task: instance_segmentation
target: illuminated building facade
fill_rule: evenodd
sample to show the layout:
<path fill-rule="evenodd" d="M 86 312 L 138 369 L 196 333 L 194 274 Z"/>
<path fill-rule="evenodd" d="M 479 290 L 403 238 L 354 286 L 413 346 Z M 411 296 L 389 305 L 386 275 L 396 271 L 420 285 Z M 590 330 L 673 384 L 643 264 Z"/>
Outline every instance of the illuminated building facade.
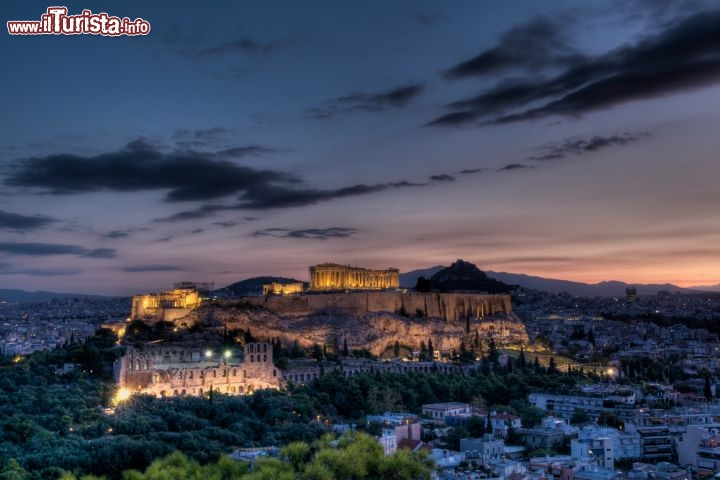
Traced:
<path fill-rule="evenodd" d="M 290 295 L 302 293 L 303 289 L 303 285 L 301 282 L 284 284 L 276 282 L 269 284 L 263 285 L 263 295 Z"/>
<path fill-rule="evenodd" d="M 175 289 L 156 293 L 133 296 L 130 319 L 134 320 L 171 321 L 186 315 L 193 309 L 199 306 L 201 302 L 201 296 L 199 291 L 194 288 L 177 288 Z"/>
<path fill-rule="evenodd" d="M 325 263 L 309 267 L 310 279 L 310 290 L 318 291 L 339 290 L 378 290 L 399 288 L 399 270 L 395 268 L 390 268 L 386 270 L 375 270 L 330 263 Z"/>
<path fill-rule="evenodd" d="M 222 352 L 170 345 L 146 346 L 140 351 L 130 348 L 126 354 L 115 363 L 115 374 L 117 385 L 129 393 L 147 394 L 159 397 L 184 396 L 202 396 L 212 391 L 234 395 L 250 394 L 258 389 L 279 389 L 283 383 L 283 374 L 273 363 L 273 351 L 270 342 L 247 343 L 244 348 L 244 358 L 240 359 L 233 356 L 230 351 Z"/>

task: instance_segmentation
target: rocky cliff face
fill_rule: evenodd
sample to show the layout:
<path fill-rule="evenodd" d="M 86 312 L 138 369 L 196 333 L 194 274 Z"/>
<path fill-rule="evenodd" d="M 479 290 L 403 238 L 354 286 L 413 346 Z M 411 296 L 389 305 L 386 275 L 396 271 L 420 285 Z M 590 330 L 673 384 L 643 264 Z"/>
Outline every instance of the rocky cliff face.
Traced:
<path fill-rule="evenodd" d="M 298 297 L 251 297 L 204 306 L 196 310 L 187 318 L 190 322 L 231 329 L 249 329 L 255 336 L 265 338 L 279 338 L 286 344 L 297 341 L 301 346 L 309 347 L 315 344 L 335 343 L 341 345 L 346 338 L 350 349 L 365 348 L 378 355 L 397 342 L 416 351 L 421 343 L 431 339 L 435 348 L 448 351 L 458 349 L 463 338 L 469 341 L 473 339 L 477 330 L 485 349 L 491 337 L 498 346 L 527 344 L 528 340 L 524 325 L 510 312 L 510 297 L 503 295 L 389 293 L 367 293 L 310 295 Z"/>

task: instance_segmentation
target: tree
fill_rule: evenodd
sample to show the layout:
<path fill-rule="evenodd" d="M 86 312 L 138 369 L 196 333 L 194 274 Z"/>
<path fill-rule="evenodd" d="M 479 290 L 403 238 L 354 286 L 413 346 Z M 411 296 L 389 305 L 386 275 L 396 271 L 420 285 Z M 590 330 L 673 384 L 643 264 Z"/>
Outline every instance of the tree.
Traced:
<path fill-rule="evenodd" d="M 319 344 L 315 343 L 313 346 L 313 351 L 312 355 L 313 359 L 314 359 L 319 362 L 324 358 L 323 350 L 320 346 Z"/>
<path fill-rule="evenodd" d="M 547 371 L 548 374 L 557 374 L 558 372 L 557 366 L 554 357 L 551 356 L 549 360 Z"/>
<path fill-rule="evenodd" d="M 434 349 L 431 337 L 428 341 L 428 356 L 430 361 L 434 361 Z"/>
<path fill-rule="evenodd" d="M 526 366 L 526 361 L 524 349 L 521 347 L 519 356 L 518 360 L 518 364 L 520 368 L 520 369 L 525 370 Z"/>
<path fill-rule="evenodd" d="M 448 429 L 448 430 L 444 438 L 445 443 L 448 449 L 456 451 L 460 450 L 460 440 L 467 437 L 468 435 L 467 431 L 461 427 L 452 427 Z"/>
<path fill-rule="evenodd" d="M 0 479 L 5 480 L 24 480 L 28 478 L 28 474 L 19 464 L 14 458 L 10 458 L 7 462 L 5 466 L 0 473 Z"/>
<path fill-rule="evenodd" d="M 615 428 L 622 428 L 624 421 L 620 420 L 618 416 L 612 413 L 603 412 L 598 415 L 597 422 L 600 425 Z"/>
<path fill-rule="evenodd" d="M 482 437 L 486 430 L 484 418 L 474 415 L 469 418 L 467 426 L 467 431 L 470 436 L 475 438 Z"/>
<path fill-rule="evenodd" d="M 590 421 L 590 417 L 586 411 L 582 409 L 575 409 L 570 419 L 571 424 L 576 425 L 580 425 L 588 423 Z"/>
<path fill-rule="evenodd" d="M 497 351 L 496 346 L 494 339 L 491 338 L 489 344 L 489 351 L 488 356 L 491 363 L 496 366 L 498 365 L 499 355 Z"/>
<path fill-rule="evenodd" d="M 521 422 L 524 428 L 531 428 L 540 424 L 543 418 L 547 415 L 546 411 L 527 402 L 527 400 L 514 399 L 510 401 L 509 406 L 514 409 L 521 418 Z"/>
<path fill-rule="evenodd" d="M 346 357 L 349 356 L 349 352 L 347 340 L 347 336 L 346 338 L 345 336 L 343 344 L 342 356 Z"/>
<path fill-rule="evenodd" d="M 301 472 L 304 465 L 309 460 L 311 451 L 309 445 L 303 442 L 293 442 L 284 447 L 281 451 L 281 455 L 289 462 L 295 472 Z"/>
<path fill-rule="evenodd" d="M 396 340 L 396 341 L 393 348 L 393 353 L 396 358 L 400 356 L 400 345 L 398 340 Z"/>
<path fill-rule="evenodd" d="M 462 338 L 460 346 L 460 351 L 459 355 L 458 360 L 460 364 L 466 364 L 473 363 L 475 359 L 474 356 L 473 351 L 467 349 L 464 338 L 463 340 Z"/>
<path fill-rule="evenodd" d="M 416 282 L 415 288 L 415 292 L 416 291 L 420 293 L 429 293 L 431 290 L 431 285 L 430 280 L 423 276 L 419 276 Z"/>
<path fill-rule="evenodd" d="M 709 372 L 705 372 L 704 385 L 704 391 L 703 389 L 704 395 L 706 400 L 710 401 L 712 398 L 712 393 L 710 376 Z"/>
<path fill-rule="evenodd" d="M 420 341 L 419 354 L 419 360 L 422 361 L 427 361 L 428 354 L 426 345 L 424 341 Z"/>

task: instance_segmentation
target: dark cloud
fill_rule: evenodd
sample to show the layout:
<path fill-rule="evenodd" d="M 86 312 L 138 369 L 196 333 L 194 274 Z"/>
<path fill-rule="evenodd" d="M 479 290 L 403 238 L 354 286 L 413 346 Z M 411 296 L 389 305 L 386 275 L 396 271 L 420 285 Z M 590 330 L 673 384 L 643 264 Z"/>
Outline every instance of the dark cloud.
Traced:
<path fill-rule="evenodd" d="M 284 42 L 263 42 L 249 36 L 241 36 L 231 40 L 227 40 L 227 32 L 222 32 L 216 29 L 200 27 L 189 29 L 185 26 L 174 25 L 165 29 L 163 33 L 163 40 L 169 49 L 189 59 L 194 61 L 231 55 L 238 55 L 246 57 L 256 57 L 272 53 L 280 49 Z"/>
<path fill-rule="evenodd" d="M 444 174 L 439 174 L 437 175 L 433 175 L 429 177 L 431 181 L 440 182 L 452 182 L 456 180 L 456 178 L 450 175 Z"/>
<path fill-rule="evenodd" d="M 242 38 L 237 40 L 222 43 L 215 46 L 197 51 L 196 54 L 199 57 L 215 56 L 238 52 L 245 53 L 256 53 L 260 51 L 264 48 L 261 44 L 254 40 L 249 38 Z"/>
<path fill-rule="evenodd" d="M 272 189 L 276 184 L 287 185 L 299 183 L 299 179 L 292 174 L 271 170 L 262 170 L 238 165 L 229 161 L 217 159 L 215 155 L 190 151 L 163 152 L 139 138 L 119 151 L 91 156 L 61 154 L 30 158 L 19 163 L 4 180 L 6 186 L 39 188 L 56 195 L 81 193 L 105 190 L 121 192 L 131 192 L 149 190 L 168 190 L 166 200 L 173 201 L 207 200 L 256 189 Z"/>
<path fill-rule="evenodd" d="M 540 161 L 561 159 L 570 156 L 577 156 L 603 149 L 615 146 L 620 146 L 635 142 L 641 139 L 650 136 L 646 133 L 639 133 L 637 134 L 625 133 L 620 135 L 614 135 L 606 137 L 600 136 L 595 136 L 588 139 L 569 139 L 559 144 L 543 147 L 544 153 L 540 155 L 528 157 L 529 160 L 536 160 Z"/>
<path fill-rule="evenodd" d="M 205 208 L 201 208 L 197 210 L 182 211 L 168 217 L 160 218 L 153 221 L 158 223 L 175 222 L 198 219 L 207 217 L 213 214 L 214 210 L 205 210 Z"/>
<path fill-rule="evenodd" d="M 427 182 L 423 183 L 404 181 L 401 181 L 397 182 L 392 182 L 388 184 L 391 187 L 420 187 L 429 185 L 429 183 Z"/>
<path fill-rule="evenodd" d="M 195 50 L 188 53 L 188 56 L 194 59 L 202 59 L 226 55 L 238 54 L 251 55 L 267 54 L 272 53 L 280 49 L 282 44 L 279 42 L 273 42 L 263 43 L 249 37 L 245 37 L 235 40 L 221 43 L 205 48 Z"/>
<path fill-rule="evenodd" d="M 119 192 L 166 190 L 166 201 L 205 201 L 236 195 L 237 201 L 232 204 L 206 204 L 194 209 L 181 211 L 165 218 L 157 219 L 156 222 L 172 222 L 205 218 L 220 212 L 244 209 L 249 210 L 300 207 L 336 199 L 366 195 L 399 188 L 426 186 L 438 181 L 452 181 L 455 177 L 441 174 L 432 176 L 429 182 L 417 183 L 406 181 L 372 184 L 361 184 L 331 189 L 318 189 L 305 186 L 304 180 L 296 175 L 276 170 L 259 170 L 216 158 L 224 153 L 203 153 L 192 151 L 177 151 L 166 153 L 138 138 L 119 151 L 91 156 L 64 154 L 36 157 L 21 161 L 12 169 L 4 181 L 6 186 L 41 189 L 44 193 L 59 195 L 78 194 L 105 190 Z M 108 235 L 112 238 L 119 238 L 128 232 L 117 230 Z"/>
<path fill-rule="evenodd" d="M 108 238 L 114 239 L 128 237 L 129 235 L 129 231 L 117 230 L 113 230 L 101 236 Z"/>
<path fill-rule="evenodd" d="M 81 257 L 94 258 L 113 258 L 117 257 L 117 253 L 115 249 L 109 248 L 88 249 L 77 245 L 62 244 L 44 243 L 15 243 L 7 242 L 5 243 L 0 243 L 0 251 L 12 255 L 42 256 L 61 255 L 76 255 Z"/>
<path fill-rule="evenodd" d="M 227 147 L 236 143 L 236 138 L 240 134 L 237 130 L 220 127 L 212 127 L 205 129 L 179 129 L 174 132 L 171 138 L 175 145 L 182 150 L 203 150 L 204 155 L 211 155 L 217 159 L 236 158 L 240 158 L 248 156 L 259 156 L 279 152 L 280 150 L 260 145 L 253 145 L 255 144 Z M 207 149 L 214 149 L 214 152 L 206 152 Z"/>
<path fill-rule="evenodd" d="M 324 106 L 312 108 L 308 110 L 309 116 L 316 118 L 331 118 L 340 115 L 345 115 L 360 112 L 378 112 L 383 111 L 389 108 L 400 108 L 404 107 L 423 92 L 424 88 L 423 84 L 414 84 L 393 89 L 379 94 L 357 93 L 336 98 L 327 102 Z"/>
<path fill-rule="evenodd" d="M 179 271 L 184 270 L 178 266 L 159 264 L 148 264 L 150 265 L 129 266 L 122 269 L 123 271 L 132 273 L 145 272 L 152 272 L 175 271 Z"/>
<path fill-rule="evenodd" d="M 636 26 L 640 21 L 644 20 L 654 25 L 674 19 L 683 17 L 696 12 L 712 8 L 714 0 L 614 0 L 609 8 L 610 11 L 617 12 L 626 18 L 629 24 Z"/>
<path fill-rule="evenodd" d="M 413 13 L 411 17 L 414 21 L 420 25 L 427 27 L 435 26 L 440 23 L 446 19 L 445 15 L 440 12 L 436 11 L 418 11 Z"/>
<path fill-rule="evenodd" d="M 5 229 L 19 231 L 28 231 L 43 227 L 55 221 L 55 220 L 49 217 L 37 215 L 29 216 L 8 212 L 0 210 L 0 229 Z"/>
<path fill-rule="evenodd" d="M 200 228 L 201 229 L 195 229 L 190 232 L 192 234 L 198 234 L 204 232 L 204 229 Z"/>
<path fill-rule="evenodd" d="M 475 120 L 481 115 L 477 112 L 471 111 L 460 111 L 443 115 L 427 123 L 426 126 L 453 126 L 462 125 L 475 122 Z"/>
<path fill-rule="evenodd" d="M 453 103 L 449 106 L 454 111 L 431 121 L 428 125 L 453 126 L 471 123 L 506 123 L 539 118 L 551 115 L 566 115 L 573 116 L 627 102 L 687 91 L 717 83 L 720 79 L 720 10 L 698 13 L 667 26 L 662 32 L 647 36 L 633 45 L 624 46 L 597 56 L 567 58 L 568 67 L 558 74 L 552 74 L 546 78 L 503 82 L 479 95 Z"/>
<path fill-rule="evenodd" d="M 156 219 L 155 222 L 173 222 L 210 217 L 222 211 L 247 210 L 266 210 L 282 208 L 293 208 L 307 206 L 336 199 L 367 195 L 397 188 L 428 186 L 431 183 L 415 183 L 403 181 L 399 182 L 370 185 L 361 184 L 348 187 L 326 190 L 306 188 L 286 188 L 278 186 L 271 186 L 264 188 L 249 189 L 239 197 L 240 202 L 232 205 L 216 205 L 212 204 L 204 205 L 194 210 L 182 211 L 168 217 Z"/>
<path fill-rule="evenodd" d="M 216 155 L 228 158 L 239 158 L 247 156 L 259 156 L 276 152 L 279 150 L 255 145 L 247 145 L 249 146 L 235 147 L 226 149 L 215 152 Z"/>
<path fill-rule="evenodd" d="M 233 130 L 222 127 L 209 127 L 211 128 L 199 129 L 179 129 L 175 130 L 172 136 L 173 140 L 189 140 L 212 141 L 216 141 L 223 138 L 227 135 L 236 132 Z"/>
<path fill-rule="evenodd" d="M 315 239 L 318 240 L 324 240 L 336 238 L 350 238 L 358 231 L 352 228 L 334 227 L 319 229 L 298 229 L 296 230 L 284 228 L 271 228 L 255 231 L 252 236 L 268 236 L 278 238 Z"/>
<path fill-rule="evenodd" d="M 117 257 L 117 251 L 112 248 L 99 248 L 90 251 L 82 255 L 83 257 L 98 258 L 113 258 Z"/>
<path fill-rule="evenodd" d="M 77 275 L 83 273 L 83 270 L 79 269 L 55 268 L 48 269 L 36 268 L 16 268 L 7 264 L 0 264 L 0 275 L 23 275 L 45 277 L 64 276 Z"/>
<path fill-rule="evenodd" d="M 44 243 L 14 243 L 4 242 L 0 244 L 0 252 L 15 255 L 39 256 L 60 255 L 72 254 L 73 255 L 82 255 L 88 253 L 88 249 L 75 245 Z"/>
<path fill-rule="evenodd" d="M 465 169 L 458 172 L 460 174 L 466 175 L 470 174 L 474 174 L 479 173 L 484 171 L 486 169 L 478 168 L 474 168 L 472 169 Z"/>
<path fill-rule="evenodd" d="M 175 130 L 171 138 L 178 147 L 191 149 L 212 146 L 225 143 L 238 133 L 234 130 L 221 127 L 211 127 L 203 129 L 179 129 Z"/>
<path fill-rule="evenodd" d="M 522 169 L 535 168 L 535 167 L 522 164 L 512 163 L 514 164 L 508 164 L 498 169 L 499 172 L 504 171 L 518 170 Z"/>
<path fill-rule="evenodd" d="M 571 62 L 576 62 L 579 56 L 573 49 L 566 33 L 566 23 L 559 18 L 537 17 L 524 24 L 515 27 L 501 35 L 496 46 L 482 52 L 471 59 L 462 62 L 449 69 L 445 73 L 445 78 L 460 78 L 491 74 L 510 69 L 538 70 L 551 65 L 560 65 L 564 66 Z"/>
<path fill-rule="evenodd" d="M 213 224 L 224 228 L 231 228 L 239 225 L 243 225 L 246 223 L 256 221 L 261 219 L 257 217 L 248 216 L 243 218 L 242 221 L 223 221 L 213 222 Z"/>
<path fill-rule="evenodd" d="M 241 225 L 241 222 L 233 221 L 223 221 L 219 222 L 213 222 L 213 226 L 214 225 L 220 226 L 224 228 L 229 228 L 234 227 L 238 225 Z"/>
<path fill-rule="evenodd" d="M 307 206 L 335 199 L 365 195 L 380 192 L 389 188 L 394 188 L 387 184 L 381 184 L 371 185 L 359 184 L 352 186 L 329 190 L 311 189 L 300 189 L 276 187 L 261 187 L 250 189 L 240 196 L 241 201 L 238 207 L 246 209 L 268 209 Z M 222 210 L 226 208 L 220 207 L 215 210 Z"/>

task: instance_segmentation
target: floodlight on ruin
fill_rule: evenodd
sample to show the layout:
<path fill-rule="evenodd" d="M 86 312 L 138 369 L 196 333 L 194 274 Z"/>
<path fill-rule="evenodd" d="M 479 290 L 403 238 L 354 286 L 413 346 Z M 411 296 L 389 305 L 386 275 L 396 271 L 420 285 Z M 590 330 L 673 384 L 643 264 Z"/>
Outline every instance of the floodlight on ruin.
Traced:
<path fill-rule="evenodd" d="M 122 387 L 117 390 L 117 391 L 114 397 L 113 398 L 113 405 L 117 405 L 127 400 L 132 396 L 132 392 L 129 389 Z"/>

